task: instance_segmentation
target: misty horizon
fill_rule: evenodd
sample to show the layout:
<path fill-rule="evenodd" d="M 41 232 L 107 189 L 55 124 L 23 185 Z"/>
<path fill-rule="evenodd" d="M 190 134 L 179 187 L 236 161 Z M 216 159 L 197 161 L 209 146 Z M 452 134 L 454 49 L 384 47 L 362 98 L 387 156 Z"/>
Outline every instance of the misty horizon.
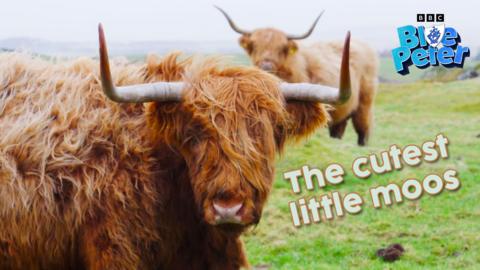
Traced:
<path fill-rule="evenodd" d="M 97 47 L 97 27 L 100 22 L 104 25 L 107 40 L 113 52 L 118 45 L 156 42 L 176 44 L 185 43 L 223 43 L 237 52 L 243 52 L 237 42 L 239 35 L 230 29 L 224 17 L 213 7 L 213 3 L 226 10 L 240 27 L 250 30 L 263 27 L 273 26 L 286 32 L 298 34 L 305 32 L 319 13 L 325 11 L 314 32 L 304 43 L 310 43 L 318 41 L 343 40 L 346 32 L 350 30 L 354 39 L 358 39 L 368 43 L 378 51 L 390 50 L 398 46 L 396 28 L 407 24 L 422 25 L 416 22 L 416 13 L 445 13 L 445 25 L 455 27 L 461 35 L 463 44 L 472 48 L 472 55 L 476 55 L 476 48 L 480 46 L 480 38 L 477 34 L 477 28 L 471 22 L 475 20 L 478 3 L 471 3 L 468 9 L 449 1 L 427 0 L 420 2 L 413 0 L 408 0 L 397 3 L 375 0 L 356 1 L 352 0 L 319 2 L 314 0 L 300 0 L 294 2 L 267 0 L 261 2 L 250 0 L 240 2 L 236 1 L 219 0 L 212 2 L 203 0 L 195 1 L 167 1 L 139 0 L 135 4 L 110 1 L 97 2 L 92 0 L 69 3 L 59 0 L 30 1 L 20 0 L 3 5 L 0 11 L 0 40 L 25 39 L 62 44 L 79 44 L 94 48 Z M 181 49 L 173 47 L 169 50 Z"/>

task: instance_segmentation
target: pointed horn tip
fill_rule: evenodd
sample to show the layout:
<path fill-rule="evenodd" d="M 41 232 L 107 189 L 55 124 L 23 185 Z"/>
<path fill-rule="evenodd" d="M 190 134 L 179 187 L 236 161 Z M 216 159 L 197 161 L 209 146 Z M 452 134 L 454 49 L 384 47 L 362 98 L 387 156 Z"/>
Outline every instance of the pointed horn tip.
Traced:
<path fill-rule="evenodd" d="M 317 21 L 321 18 L 325 11 L 326 10 L 322 10 L 317 17 L 316 20 Z"/>
<path fill-rule="evenodd" d="M 344 46 L 344 52 L 349 53 L 350 46 L 351 32 L 352 31 L 348 30 L 346 36 L 345 35 Z"/>
<path fill-rule="evenodd" d="M 315 19 L 309 29 L 304 34 L 300 35 L 287 35 L 287 39 L 292 40 L 299 40 L 308 38 L 313 32 L 316 27 L 317 24 L 320 19 L 325 11 L 324 9 Z"/>
<path fill-rule="evenodd" d="M 99 44 L 101 49 L 105 47 L 105 36 L 103 28 L 103 26 L 100 22 L 98 25 L 99 42 L 101 44 Z"/>
<path fill-rule="evenodd" d="M 217 5 L 213 5 L 215 8 L 221 12 L 228 22 L 228 23 L 233 30 L 238 33 L 244 35 L 248 35 L 252 32 L 249 31 L 246 31 L 242 29 L 241 29 L 237 26 L 233 20 L 228 14 L 227 12 L 218 6 Z"/>
<path fill-rule="evenodd" d="M 213 5 L 213 7 L 217 9 L 219 11 L 225 16 L 229 18 L 229 15 L 225 12 L 227 11 L 225 11 L 220 7 L 216 5 Z"/>
<path fill-rule="evenodd" d="M 99 23 L 98 26 L 98 31 L 100 43 L 104 43 L 105 38 L 104 31 L 102 23 Z"/>
<path fill-rule="evenodd" d="M 350 47 L 350 40 L 351 34 L 348 30 L 345 39 L 342 58 L 341 66 L 340 83 L 340 94 L 339 99 L 336 104 L 342 104 L 348 101 L 351 95 L 351 87 L 350 74 L 349 65 L 350 59 L 349 61 Z"/>

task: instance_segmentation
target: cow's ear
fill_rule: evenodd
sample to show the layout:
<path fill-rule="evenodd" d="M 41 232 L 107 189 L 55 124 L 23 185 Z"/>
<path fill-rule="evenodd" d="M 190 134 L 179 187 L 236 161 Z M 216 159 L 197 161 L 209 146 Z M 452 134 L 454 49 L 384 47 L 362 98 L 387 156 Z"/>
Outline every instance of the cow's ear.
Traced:
<path fill-rule="evenodd" d="M 291 119 L 289 127 L 287 129 L 287 136 L 291 139 L 298 140 L 311 134 L 319 127 L 325 127 L 330 119 L 327 110 L 323 104 L 315 102 L 292 101 L 288 101 L 286 107 L 287 111 L 290 115 L 290 119 Z"/>
<path fill-rule="evenodd" d="M 249 54 L 251 54 L 253 50 L 253 44 L 250 38 L 250 35 L 242 35 L 239 39 L 239 43 L 241 47 L 245 49 L 245 51 Z"/>
<path fill-rule="evenodd" d="M 296 42 L 292 40 L 289 40 L 287 45 L 288 49 L 288 55 L 292 55 L 296 53 L 298 50 L 298 46 Z"/>

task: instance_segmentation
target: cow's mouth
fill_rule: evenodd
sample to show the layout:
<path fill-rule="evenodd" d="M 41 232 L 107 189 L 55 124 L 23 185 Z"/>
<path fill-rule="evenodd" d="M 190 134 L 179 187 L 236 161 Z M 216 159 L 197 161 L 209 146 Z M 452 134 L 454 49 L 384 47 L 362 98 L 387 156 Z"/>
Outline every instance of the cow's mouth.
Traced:
<path fill-rule="evenodd" d="M 276 74 L 277 72 L 277 65 L 275 62 L 268 60 L 261 60 L 263 61 L 259 61 L 256 65 L 258 67 L 264 71 L 265 71 L 272 74 Z"/>

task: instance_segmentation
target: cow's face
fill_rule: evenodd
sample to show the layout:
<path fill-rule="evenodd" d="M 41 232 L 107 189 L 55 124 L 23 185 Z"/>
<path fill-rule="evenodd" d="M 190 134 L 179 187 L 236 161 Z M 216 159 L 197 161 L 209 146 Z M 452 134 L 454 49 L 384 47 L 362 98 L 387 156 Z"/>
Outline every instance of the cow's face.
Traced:
<path fill-rule="evenodd" d="M 210 59 L 198 62 L 188 58 L 179 64 L 177 58 L 178 54 L 172 54 L 160 62 L 156 57 L 147 59 L 147 65 L 140 72 L 145 75 L 145 83 L 141 84 L 116 87 L 112 79 L 103 29 L 99 24 L 100 62 L 100 75 L 103 92 L 107 97 L 116 102 L 142 103 L 148 101 L 145 113 L 148 127 L 145 138 L 155 146 L 168 147 L 179 153 L 183 159 L 177 162 L 178 166 L 186 166 L 182 173 L 188 173 L 190 183 L 182 182 L 190 185 L 199 214 L 207 224 L 219 229 L 237 232 L 250 225 L 259 221 L 264 204 L 272 185 L 274 174 L 274 164 L 275 154 L 281 151 L 286 140 L 292 138 L 297 139 L 312 133 L 318 127 L 327 124 L 328 115 L 321 102 L 345 102 L 350 96 L 349 53 L 350 34 L 346 37 L 340 73 L 340 86 L 336 94 L 332 88 L 324 95 L 321 90 L 326 86 L 307 84 L 296 84 L 282 83 L 274 76 L 258 69 L 241 67 L 219 70 L 217 61 Z"/>
<path fill-rule="evenodd" d="M 233 224 L 244 226 L 258 222 L 262 211 L 263 205 L 270 190 L 274 174 L 274 162 L 275 154 L 281 147 L 276 137 L 281 136 L 279 127 L 285 124 L 284 114 L 279 106 L 275 108 L 268 108 L 267 100 L 251 100 L 243 104 L 244 108 L 231 106 L 232 104 L 220 104 L 214 105 L 209 116 L 198 115 L 197 123 L 184 135 L 186 139 L 184 156 L 188 166 L 195 198 L 206 222 L 212 225 Z M 243 95 L 240 93 L 231 93 L 235 95 Z M 266 97 L 255 97 L 261 99 Z"/>
<path fill-rule="evenodd" d="M 286 63 L 297 51 L 297 45 L 295 41 L 288 39 L 286 34 L 278 30 L 270 28 L 265 28 L 256 30 L 251 33 L 242 35 L 239 40 L 240 45 L 245 49 L 254 65 L 266 71 L 279 75 L 278 73 L 284 69 Z"/>
<path fill-rule="evenodd" d="M 245 30 L 237 26 L 231 17 L 224 10 L 219 7 L 215 6 L 224 16 L 232 30 L 242 35 L 239 41 L 240 45 L 245 49 L 254 64 L 265 71 L 275 74 L 280 77 L 284 78 L 291 75 L 288 63 L 289 59 L 297 52 L 297 45 L 295 41 L 307 38 L 311 35 L 323 13 L 322 10 L 306 33 L 299 35 L 294 35 L 286 34 L 279 30 L 272 28 L 262 28 L 251 31 Z"/>
<path fill-rule="evenodd" d="M 240 231 L 246 227 L 259 221 L 265 201 L 271 189 L 274 176 L 274 164 L 276 153 L 280 152 L 286 139 L 299 137 L 310 133 L 317 127 L 326 123 L 327 115 L 322 105 L 315 103 L 285 103 L 278 87 L 278 79 L 257 69 L 249 68 L 233 68 L 222 71 L 212 71 L 207 75 L 198 76 L 185 93 L 179 104 L 163 103 L 153 103 L 148 106 L 150 125 L 159 135 L 157 139 L 173 146 L 183 157 L 186 163 L 199 215 L 208 224 L 224 231 Z"/>

